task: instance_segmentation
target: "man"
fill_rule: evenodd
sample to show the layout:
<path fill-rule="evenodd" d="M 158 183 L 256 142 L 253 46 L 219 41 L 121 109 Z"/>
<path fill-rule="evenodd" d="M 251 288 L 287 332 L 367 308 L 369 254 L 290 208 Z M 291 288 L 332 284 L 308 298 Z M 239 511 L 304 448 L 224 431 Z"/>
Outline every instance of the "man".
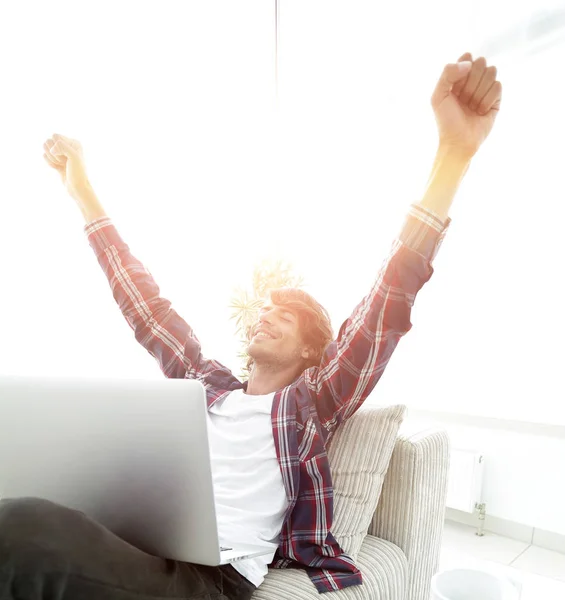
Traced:
<path fill-rule="evenodd" d="M 423 200 L 411 207 L 405 223 L 372 289 L 342 326 L 334 342 L 327 314 L 311 296 L 299 290 L 274 290 L 268 298 L 250 335 L 249 352 L 252 363 L 249 381 L 243 385 L 226 367 L 202 356 L 199 343 L 190 327 L 161 296 L 152 276 L 131 253 L 102 208 L 87 177 L 80 143 L 56 134 L 44 144 L 46 162 L 57 171 L 85 217 L 87 237 L 109 281 L 115 298 L 139 342 L 157 359 L 166 377 L 199 379 L 206 386 L 217 510 L 220 537 L 251 543 L 272 543 L 272 554 L 213 569 L 150 556 L 132 547 L 81 513 L 38 499 L 17 499 L 0 502 L 0 598 L 27 599 L 226 598 L 230 600 L 248 600 L 267 574 L 267 566 L 304 568 L 320 593 L 363 583 L 361 575 L 350 557 L 344 554 L 331 532 L 333 491 L 326 449 L 338 426 L 359 408 L 379 379 L 401 337 L 411 329 L 410 313 L 416 294 L 433 273 L 432 263 L 449 224 L 448 212 L 455 193 L 475 153 L 490 132 L 500 106 L 501 90 L 494 68 L 466 53 L 455 63 L 446 66 L 431 97 L 439 132 L 438 152 Z"/>

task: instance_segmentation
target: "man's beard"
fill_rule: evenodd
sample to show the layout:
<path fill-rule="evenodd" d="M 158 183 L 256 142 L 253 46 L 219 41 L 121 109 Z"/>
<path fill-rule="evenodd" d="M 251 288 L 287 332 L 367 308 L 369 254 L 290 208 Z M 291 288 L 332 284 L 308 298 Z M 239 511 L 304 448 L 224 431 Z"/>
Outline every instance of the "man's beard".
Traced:
<path fill-rule="evenodd" d="M 251 344 L 246 351 L 253 361 L 254 365 L 259 366 L 263 369 L 267 369 L 275 371 L 300 363 L 301 355 L 298 349 L 292 354 L 281 354 L 275 351 L 269 350 L 255 346 L 253 348 Z"/>

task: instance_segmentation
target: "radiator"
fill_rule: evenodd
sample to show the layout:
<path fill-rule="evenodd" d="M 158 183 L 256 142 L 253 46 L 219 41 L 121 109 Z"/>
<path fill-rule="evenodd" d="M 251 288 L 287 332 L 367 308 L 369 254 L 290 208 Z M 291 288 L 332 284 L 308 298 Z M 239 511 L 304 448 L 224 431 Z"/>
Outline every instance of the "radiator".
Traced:
<path fill-rule="evenodd" d="M 484 462 L 483 457 L 480 453 L 464 450 L 452 449 L 451 451 L 449 475 L 448 480 L 447 507 L 465 512 L 472 513 L 481 502 L 481 498 L 483 475 L 483 466 Z"/>

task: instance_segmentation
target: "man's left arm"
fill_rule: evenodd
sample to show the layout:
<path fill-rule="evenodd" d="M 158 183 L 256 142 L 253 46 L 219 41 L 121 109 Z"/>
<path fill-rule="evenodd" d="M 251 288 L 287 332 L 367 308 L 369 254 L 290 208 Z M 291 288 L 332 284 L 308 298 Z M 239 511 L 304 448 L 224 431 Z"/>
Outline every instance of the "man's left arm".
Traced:
<path fill-rule="evenodd" d="M 472 63 L 470 54 L 464 54 L 457 63 L 446 66 L 431 98 L 439 132 L 439 146 L 425 194 L 419 203 L 412 205 L 403 227 L 380 271 L 373 287 L 341 327 L 337 339 L 329 345 L 323 355 L 320 367 L 307 370 L 304 375 L 306 385 L 314 397 L 319 418 L 329 433 L 357 410 L 378 382 L 399 341 L 411 328 L 410 313 L 417 293 L 433 274 L 432 262 L 450 223 L 448 213 L 456 192 L 468 168 L 472 158 L 491 130 L 500 106 L 501 86 L 496 79 L 496 68 L 486 66 L 486 59 L 480 58 Z"/>

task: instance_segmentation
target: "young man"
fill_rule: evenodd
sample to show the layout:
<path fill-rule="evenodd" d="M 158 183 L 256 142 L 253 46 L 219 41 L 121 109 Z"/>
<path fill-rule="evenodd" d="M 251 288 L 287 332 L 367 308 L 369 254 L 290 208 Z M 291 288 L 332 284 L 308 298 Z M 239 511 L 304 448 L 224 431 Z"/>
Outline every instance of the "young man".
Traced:
<path fill-rule="evenodd" d="M 250 334 L 249 354 L 253 365 L 248 383 L 243 385 L 225 366 L 203 357 L 192 329 L 159 294 L 159 289 L 150 274 L 132 254 L 103 210 L 87 178 L 80 143 L 56 134 L 44 144 L 46 162 L 59 173 L 85 218 L 87 237 L 110 283 L 114 297 L 140 343 L 157 359 L 166 377 L 199 379 L 206 386 L 216 498 L 220 536 L 248 543 L 272 543 L 272 554 L 215 569 L 152 557 L 132 547 L 81 513 L 40 499 L 17 499 L 0 502 L 0 597 L 15 599 L 227 598 L 231 600 L 247 600 L 264 579 L 268 566 L 304 568 L 320 593 L 360 584 L 363 578 L 350 557 L 344 554 L 331 533 L 333 490 L 326 448 L 338 426 L 358 409 L 378 381 L 401 337 L 411 329 L 410 315 L 415 296 L 434 271 L 431 265 L 449 224 L 448 209 L 470 161 L 491 130 L 500 105 L 501 87 L 493 68 L 467 54 L 445 68 L 431 99 L 439 129 L 439 148 L 428 186 L 421 203 L 413 204 L 372 289 L 341 328 L 334 342 L 327 314 L 311 296 L 298 290 L 273 290 Z"/>

